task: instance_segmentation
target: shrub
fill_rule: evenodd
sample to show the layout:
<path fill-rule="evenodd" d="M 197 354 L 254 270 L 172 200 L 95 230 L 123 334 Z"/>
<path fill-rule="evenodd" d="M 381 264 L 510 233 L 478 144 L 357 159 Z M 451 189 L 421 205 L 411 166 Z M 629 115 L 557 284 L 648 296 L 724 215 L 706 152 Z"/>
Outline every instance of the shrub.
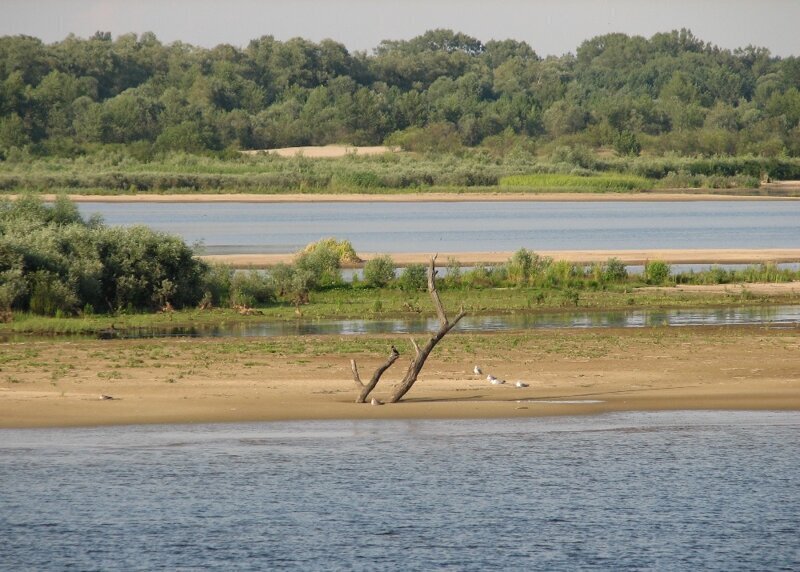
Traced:
<path fill-rule="evenodd" d="M 449 257 L 447 261 L 447 265 L 445 274 L 441 283 L 446 288 L 456 288 L 461 286 L 462 276 L 461 263 L 453 257 Z"/>
<path fill-rule="evenodd" d="M 235 272 L 231 281 L 230 288 L 230 302 L 232 306 L 246 306 L 250 307 L 258 305 L 263 305 L 275 301 L 275 292 L 272 281 L 270 276 L 262 272 L 255 270 L 251 270 L 247 272 Z"/>
<path fill-rule="evenodd" d="M 627 269 L 624 263 L 616 258 L 613 257 L 608 259 L 603 266 L 602 279 L 607 282 L 618 282 L 625 281 L 628 277 Z"/>
<path fill-rule="evenodd" d="M 203 276 L 202 289 L 204 293 L 204 297 L 213 305 L 220 306 L 226 305 L 230 303 L 231 284 L 234 272 L 232 268 L 226 265 L 220 264 L 210 264 L 208 269 Z"/>
<path fill-rule="evenodd" d="M 421 264 L 409 264 L 402 272 L 398 280 L 398 284 L 403 291 L 410 292 L 427 289 L 427 271 L 425 265 Z"/>
<path fill-rule="evenodd" d="M 664 284 L 667 280 L 669 278 L 671 269 L 670 265 L 663 261 L 656 260 L 654 261 L 649 261 L 645 264 L 644 275 L 645 280 L 648 284 L 659 285 Z"/>
<path fill-rule="evenodd" d="M 31 277 L 31 292 L 29 304 L 30 311 L 36 314 L 52 316 L 61 314 L 70 315 L 74 313 L 78 303 L 78 299 L 74 291 L 66 284 L 60 281 L 56 275 L 41 270 L 34 273 Z"/>
<path fill-rule="evenodd" d="M 150 309 L 169 303 L 177 307 L 197 304 L 202 295 L 202 279 L 207 266 L 193 257 L 192 250 L 179 238 L 144 227 L 122 228 L 107 228 L 97 220 L 83 221 L 73 203 L 61 197 L 52 205 L 47 205 L 38 197 L 26 197 L 13 203 L 6 201 L 0 202 L 0 273 L 7 282 L 3 296 L 5 303 L 40 314 L 69 314 L 88 304 L 95 308 L 120 309 Z"/>
<path fill-rule="evenodd" d="M 315 250 L 324 248 L 336 254 L 340 265 L 344 263 L 358 263 L 362 262 L 349 240 L 338 240 L 334 237 L 330 237 L 308 244 L 300 254 L 312 254 Z"/>
<path fill-rule="evenodd" d="M 389 255 L 374 257 L 366 263 L 364 267 L 364 281 L 369 286 L 379 288 L 388 285 L 394 279 L 395 263 Z"/>
<path fill-rule="evenodd" d="M 307 285 L 309 290 L 334 286 L 341 283 L 340 261 L 341 255 L 324 243 L 316 243 L 315 247 L 309 251 L 308 247 L 296 257 L 295 262 L 296 270 L 302 273 L 305 277 L 304 281 Z"/>
<path fill-rule="evenodd" d="M 575 265 L 567 261 L 561 260 L 554 262 L 547 267 L 544 274 L 544 279 L 548 285 L 555 287 L 567 287 L 571 285 L 578 274 L 578 270 Z"/>
<path fill-rule="evenodd" d="M 522 285 L 527 284 L 531 275 L 533 268 L 533 261 L 534 253 L 524 248 L 522 248 L 514 253 L 508 264 L 508 277 L 510 281 L 518 285 Z"/>

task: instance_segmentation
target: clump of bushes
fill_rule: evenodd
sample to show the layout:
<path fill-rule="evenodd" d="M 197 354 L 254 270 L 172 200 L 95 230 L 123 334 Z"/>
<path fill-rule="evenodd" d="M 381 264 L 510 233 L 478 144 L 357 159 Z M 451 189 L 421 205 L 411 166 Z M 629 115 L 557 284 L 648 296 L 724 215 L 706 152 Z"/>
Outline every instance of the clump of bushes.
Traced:
<path fill-rule="evenodd" d="M 143 227 L 112 228 L 95 219 L 84 220 L 75 205 L 62 196 L 50 206 L 35 196 L 26 196 L 14 201 L 0 201 L 0 306 L 6 309 L 27 311 L 47 315 L 74 315 L 84 308 L 105 309 L 110 312 L 148 310 L 168 306 L 177 308 L 196 305 L 202 296 L 202 280 L 207 268 L 205 264 L 194 257 L 192 251 L 180 238 Z"/>
<path fill-rule="evenodd" d="M 364 281 L 368 286 L 378 288 L 387 286 L 395 277 L 395 263 L 388 254 L 370 259 L 364 266 Z"/>
<path fill-rule="evenodd" d="M 663 261 L 657 260 L 649 261 L 645 264 L 644 271 L 644 278 L 647 283 L 653 285 L 663 285 L 669 278 L 671 270 L 670 265 Z"/>
<path fill-rule="evenodd" d="M 312 255 L 317 251 L 326 249 L 336 255 L 340 264 L 354 263 L 358 263 L 362 262 L 349 240 L 339 240 L 333 237 L 330 237 L 311 243 L 304 248 L 300 255 Z"/>

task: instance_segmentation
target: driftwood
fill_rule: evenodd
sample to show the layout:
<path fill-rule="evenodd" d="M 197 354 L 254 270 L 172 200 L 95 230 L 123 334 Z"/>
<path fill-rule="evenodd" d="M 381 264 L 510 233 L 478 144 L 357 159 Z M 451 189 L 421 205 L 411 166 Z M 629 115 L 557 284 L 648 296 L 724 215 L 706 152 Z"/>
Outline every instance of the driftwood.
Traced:
<path fill-rule="evenodd" d="M 435 268 L 436 255 L 431 257 L 428 272 L 428 290 L 436 310 L 440 325 L 438 329 L 421 349 L 412 337 L 411 342 L 415 350 L 416 354 L 410 364 L 402 381 L 389 401 L 396 404 L 413 386 L 429 355 L 438 343 L 466 314 L 462 306 L 459 313 L 453 320 L 449 321 L 436 288 L 435 280 L 437 272 Z"/>
<path fill-rule="evenodd" d="M 429 355 L 438 343 L 466 314 L 462 307 L 459 313 L 453 320 L 449 321 L 436 288 L 436 276 L 437 272 L 435 268 L 436 255 L 431 257 L 428 272 L 428 290 L 436 311 L 440 325 L 422 349 L 412 337 L 411 342 L 415 350 L 415 357 L 410 363 L 403 379 L 388 402 L 396 403 L 409 391 L 416 381 Z M 383 365 L 376 369 L 369 383 L 365 385 L 361 380 L 355 360 L 351 360 L 351 367 L 355 383 L 361 390 L 355 403 L 365 403 L 368 396 L 375 387 L 383 374 L 398 358 L 400 354 L 393 345 L 392 352 L 387 360 Z"/>
<path fill-rule="evenodd" d="M 392 346 L 392 351 L 386 362 L 375 370 L 368 384 L 364 384 L 361 380 L 355 360 L 351 360 L 351 368 L 356 385 L 361 389 L 360 393 L 356 400 L 356 403 L 365 403 L 367 398 L 379 381 L 384 372 L 399 358 L 400 354 L 396 348 Z"/>

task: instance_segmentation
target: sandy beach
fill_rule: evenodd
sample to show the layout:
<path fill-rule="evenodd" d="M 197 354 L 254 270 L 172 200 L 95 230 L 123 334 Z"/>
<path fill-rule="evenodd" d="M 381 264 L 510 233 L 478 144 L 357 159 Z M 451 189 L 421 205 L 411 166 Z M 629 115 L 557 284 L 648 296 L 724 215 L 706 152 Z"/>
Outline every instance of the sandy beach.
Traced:
<path fill-rule="evenodd" d="M 747 264 L 800 262 L 800 249 L 653 249 L 649 250 L 535 250 L 538 255 L 581 264 L 590 264 L 596 262 L 604 262 L 613 257 L 628 265 L 642 265 L 651 260 L 660 260 L 673 264 Z M 292 263 L 295 254 L 227 254 L 225 255 L 204 255 L 199 257 L 207 261 L 226 264 L 238 268 L 252 267 L 257 268 L 269 267 L 281 263 Z M 439 252 L 437 260 L 440 265 L 446 264 L 449 258 L 453 258 L 463 265 L 494 264 L 507 262 L 512 256 L 514 252 Z M 410 264 L 427 264 L 432 253 L 390 253 L 391 258 L 399 266 L 406 266 Z M 381 253 L 361 252 L 357 255 L 365 262 Z M 357 267 L 361 264 L 349 264 L 350 267 Z"/>
<path fill-rule="evenodd" d="M 350 372 L 349 359 L 357 359 L 364 378 L 384 359 L 391 343 L 396 343 L 404 355 L 385 376 L 373 395 L 384 400 L 401 377 L 411 351 L 407 339 L 377 336 L 223 339 L 164 339 L 129 341 L 37 341 L 4 344 L 0 376 L 0 427 L 86 426 L 116 424 L 223 422 L 319 419 L 473 418 L 593 414 L 611 411 L 709 409 L 734 410 L 800 410 L 800 331 L 797 327 L 779 330 L 760 327 L 674 328 L 539 331 L 505 334 L 451 334 L 435 350 L 416 385 L 402 403 L 377 406 L 353 404 L 357 392 Z M 495 387 L 471 372 L 475 363 L 509 383 Z M 529 384 L 526 389 L 512 386 L 517 379 Z"/>

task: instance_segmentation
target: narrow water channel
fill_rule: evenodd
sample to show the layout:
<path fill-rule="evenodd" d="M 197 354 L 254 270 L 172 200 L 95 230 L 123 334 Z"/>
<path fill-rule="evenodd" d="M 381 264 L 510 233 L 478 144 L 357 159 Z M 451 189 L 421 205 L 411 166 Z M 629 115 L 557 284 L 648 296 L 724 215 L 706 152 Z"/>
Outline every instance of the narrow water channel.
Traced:
<path fill-rule="evenodd" d="M 662 309 L 652 309 L 623 311 L 561 312 L 466 316 L 458 325 L 455 331 L 468 332 L 489 332 L 568 328 L 632 328 L 655 327 L 755 325 L 776 328 L 800 328 L 800 305 Z M 124 339 L 175 337 L 215 338 L 226 337 L 233 338 L 320 335 L 401 334 L 417 334 L 435 330 L 437 326 L 436 317 L 426 318 L 297 320 L 293 321 L 255 321 L 218 325 L 182 327 L 141 328 L 116 332 L 113 337 Z M 30 340 L 31 336 L 13 335 L 0 338 L 0 342 Z"/>

